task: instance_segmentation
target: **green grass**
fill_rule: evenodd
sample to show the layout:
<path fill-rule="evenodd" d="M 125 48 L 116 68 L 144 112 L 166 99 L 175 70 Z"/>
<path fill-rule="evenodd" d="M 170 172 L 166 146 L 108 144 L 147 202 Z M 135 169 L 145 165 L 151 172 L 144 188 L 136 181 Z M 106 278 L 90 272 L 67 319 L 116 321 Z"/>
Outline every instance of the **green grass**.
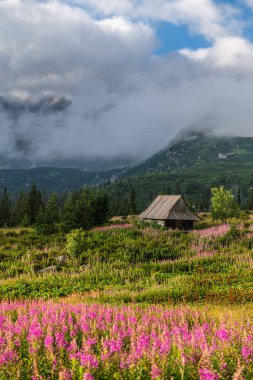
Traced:
<path fill-rule="evenodd" d="M 56 235 L 49 237 L 38 235 L 31 229 L 9 229 L 0 231 L 0 299 L 27 299 L 65 297 L 75 294 L 83 295 L 87 302 L 127 303 L 132 302 L 143 304 L 166 303 L 177 304 L 184 303 L 201 304 L 208 303 L 229 305 L 253 302 L 253 239 L 246 230 L 241 230 L 240 235 L 236 237 L 229 236 L 201 239 L 197 233 L 187 234 L 176 231 L 172 232 L 143 226 L 133 226 L 132 228 L 100 231 L 93 231 L 86 233 L 82 253 L 76 257 L 69 256 L 66 247 L 66 236 Z M 57 273 L 40 274 L 39 270 L 53 265 L 57 266 Z M 64 263 L 59 263 L 58 258 L 61 254 L 67 257 Z M 197 247 L 204 252 L 197 253 Z M 204 251 L 210 252 L 207 256 Z"/>

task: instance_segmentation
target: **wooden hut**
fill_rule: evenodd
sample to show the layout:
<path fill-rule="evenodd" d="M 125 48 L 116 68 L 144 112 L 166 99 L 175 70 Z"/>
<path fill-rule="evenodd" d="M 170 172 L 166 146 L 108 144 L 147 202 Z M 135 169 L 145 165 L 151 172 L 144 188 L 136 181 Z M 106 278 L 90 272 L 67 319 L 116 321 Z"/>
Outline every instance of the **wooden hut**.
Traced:
<path fill-rule="evenodd" d="M 197 215 L 190 210 L 182 195 L 161 195 L 156 197 L 156 198 L 151 204 L 140 216 L 140 220 L 152 221 L 156 221 L 161 223 L 168 228 L 176 229 L 189 230 L 193 228 L 194 223 L 201 220 Z"/>

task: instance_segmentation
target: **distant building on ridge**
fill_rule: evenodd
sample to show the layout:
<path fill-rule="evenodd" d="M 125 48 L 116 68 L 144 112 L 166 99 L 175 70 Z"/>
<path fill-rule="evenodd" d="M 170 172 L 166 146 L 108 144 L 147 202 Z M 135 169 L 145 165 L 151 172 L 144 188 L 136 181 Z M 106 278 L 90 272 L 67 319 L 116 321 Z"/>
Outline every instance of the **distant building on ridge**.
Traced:
<path fill-rule="evenodd" d="M 168 228 L 176 229 L 189 230 L 193 228 L 194 222 L 197 222 L 201 220 L 197 215 L 190 210 L 187 204 L 182 195 L 159 195 L 144 212 L 140 214 L 139 219 L 146 221 L 155 221 L 164 225 Z"/>

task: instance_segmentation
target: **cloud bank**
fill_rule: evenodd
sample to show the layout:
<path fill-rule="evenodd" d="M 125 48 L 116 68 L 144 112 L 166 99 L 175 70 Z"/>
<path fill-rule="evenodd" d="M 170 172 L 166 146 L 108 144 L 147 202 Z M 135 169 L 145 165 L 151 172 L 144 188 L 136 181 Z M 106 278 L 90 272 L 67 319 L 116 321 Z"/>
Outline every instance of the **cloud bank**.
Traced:
<path fill-rule="evenodd" d="M 151 155 L 169 143 L 181 129 L 187 127 L 204 129 L 211 125 L 215 128 L 216 133 L 252 136 L 253 52 L 253 45 L 244 35 L 245 21 L 242 16 L 240 8 L 208 0 L 91 0 L 61 1 L 5 0 L 0 3 L 0 95 L 9 102 L 20 103 L 22 111 L 18 115 L 0 105 L 0 156 L 7 160 L 18 159 L 28 155 L 35 163 L 60 158 L 131 156 L 141 160 Z M 194 50 L 187 48 L 163 55 L 156 55 L 159 44 L 154 25 L 158 21 L 167 21 L 177 26 L 187 25 L 191 34 L 203 35 L 211 47 Z M 58 98 L 66 98 L 70 104 L 59 112 L 33 112 L 23 104 Z M 252 1 L 248 0 L 248 5 L 253 7 Z"/>

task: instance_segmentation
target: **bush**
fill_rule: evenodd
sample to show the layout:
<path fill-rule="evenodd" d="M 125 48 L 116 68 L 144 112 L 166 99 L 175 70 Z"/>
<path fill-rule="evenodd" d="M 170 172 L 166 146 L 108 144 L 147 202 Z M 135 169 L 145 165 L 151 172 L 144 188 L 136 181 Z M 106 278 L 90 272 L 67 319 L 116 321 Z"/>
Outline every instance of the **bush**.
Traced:
<path fill-rule="evenodd" d="M 77 229 L 72 231 L 68 234 L 67 235 L 66 250 L 69 255 L 76 258 L 80 256 L 80 254 L 84 251 L 86 244 L 87 238 L 87 234 L 84 230 L 80 229 Z"/>

